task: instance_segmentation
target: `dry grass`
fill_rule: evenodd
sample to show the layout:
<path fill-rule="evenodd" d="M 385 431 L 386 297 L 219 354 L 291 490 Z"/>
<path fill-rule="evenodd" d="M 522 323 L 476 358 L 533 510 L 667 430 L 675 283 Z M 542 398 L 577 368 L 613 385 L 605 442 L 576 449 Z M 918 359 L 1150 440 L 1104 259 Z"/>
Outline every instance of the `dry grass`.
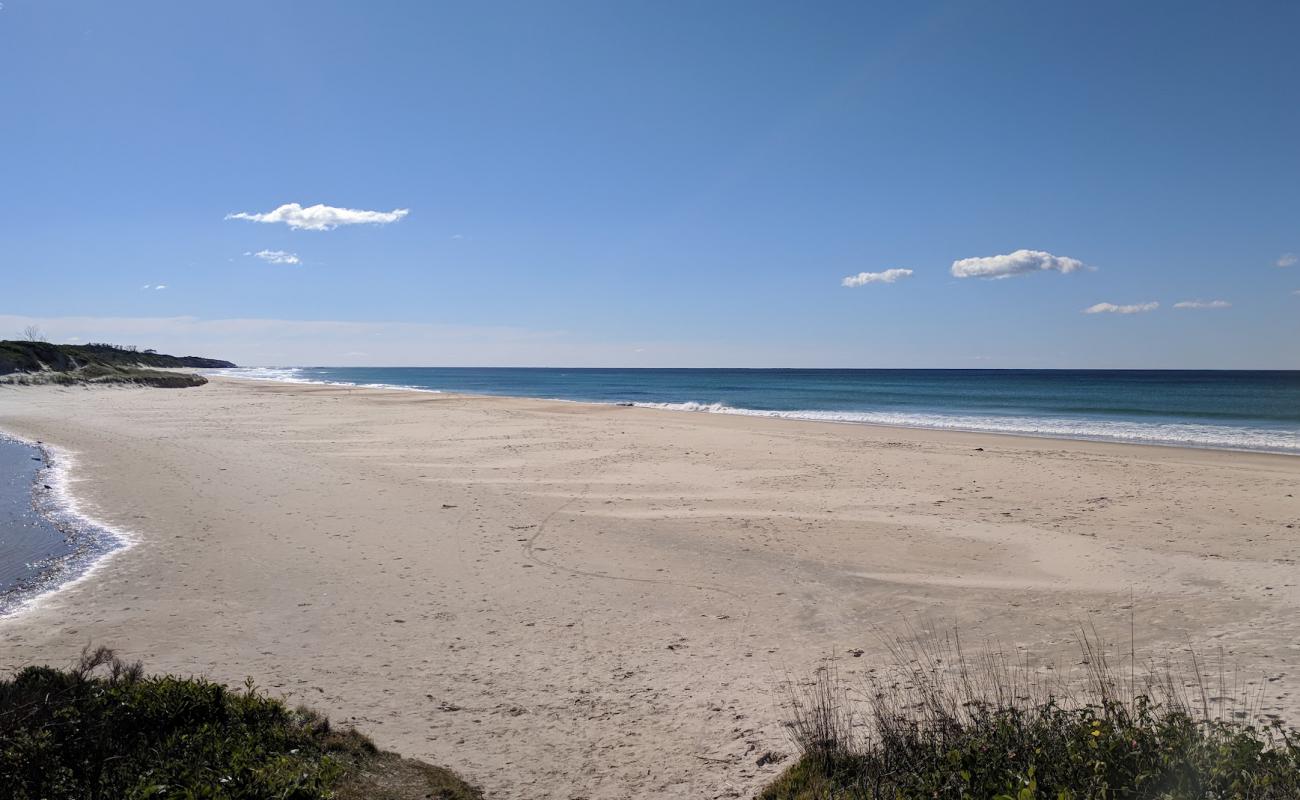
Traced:
<path fill-rule="evenodd" d="M 1279 799 L 1300 797 L 1300 739 L 1278 721 L 1257 719 L 1259 695 L 1222 667 L 1210 671 L 1193 651 L 1184 664 L 1140 662 L 1132 647 L 1122 656 L 1106 646 L 1094 628 L 1077 633 L 1078 661 L 1066 669 L 988 644 L 970 652 L 957 633 L 920 636 L 914 629 L 882 641 L 889 658 L 859 685 L 843 681 L 834 662 L 825 663 L 811 681 L 788 685 L 786 695 L 790 733 L 803 757 L 762 796 L 768 798 L 860 798 L 867 800 L 950 797 L 1074 800 L 1113 798 L 1188 800 L 1195 798 Z"/>

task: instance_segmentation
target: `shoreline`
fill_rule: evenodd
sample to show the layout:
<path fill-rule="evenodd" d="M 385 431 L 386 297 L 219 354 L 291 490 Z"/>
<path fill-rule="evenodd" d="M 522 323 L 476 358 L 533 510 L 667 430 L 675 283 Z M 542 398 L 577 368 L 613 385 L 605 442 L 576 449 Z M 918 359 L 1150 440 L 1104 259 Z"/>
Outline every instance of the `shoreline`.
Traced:
<path fill-rule="evenodd" d="M 117 554 L 135 546 L 139 540 L 133 534 L 105 523 L 83 512 L 70 486 L 75 459 L 71 452 L 41 441 L 31 440 L 0 427 L 0 440 L 7 440 L 32 448 L 41 454 L 42 463 L 37 480 L 49 483 L 50 490 L 39 494 L 33 484 L 32 501 L 42 518 L 66 536 L 68 528 L 76 529 L 75 535 L 112 538 L 111 543 L 97 552 L 68 554 L 66 562 L 53 565 L 51 569 L 69 569 L 72 574 L 6 608 L 0 607 L 0 622 L 16 617 L 92 576 Z M 328 387 L 355 390 L 413 392 L 438 395 L 448 399 L 550 403 L 596 408 L 633 408 L 648 411 L 671 411 L 793 423 L 844 425 L 886 431 L 893 430 L 1017 440 L 1096 444 L 1108 447 L 1113 445 L 1174 451 L 1200 451 L 1271 457 L 1291 457 L 1291 453 L 1273 451 L 1109 440 L 1100 438 L 1066 437 L 1015 432 L 1005 432 L 786 417 L 775 414 L 734 414 L 667 408 L 644 404 L 610 403 L 568 399 L 470 393 L 392 385 L 363 385 L 340 382 L 300 381 L 209 375 L 219 381 L 265 383 L 291 386 Z M 120 387 L 99 387 L 108 391 Z"/>
<path fill-rule="evenodd" d="M 0 605 L 0 621 L 13 618 L 38 607 L 42 602 L 91 577 L 116 554 L 135 546 L 136 538 L 127 532 L 109 525 L 85 512 L 71 488 L 75 459 L 71 452 L 45 442 L 25 438 L 0 427 L 0 440 L 26 447 L 40 454 L 41 464 L 28 491 L 28 499 L 35 513 L 52 528 L 67 539 L 75 538 L 85 540 L 69 552 L 55 557 L 43 567 L 42 573 L 29 579 L 31 586 L 16 585 L 13 589 L 16 600 L 10 605 Z"/>
<path fill-rule="evenodd" d="M 835 655 L 845 679 L 857 680 L 884 657 L 877 633 L 925 620 L 1064 664 L 1072 664 L 1074 624 L 1093 620 L 1111 641 L 1128 642 L 1130 597 L 1136 597 L 1138 652 L 1177 654 L 1189 641 L 1218 648 L 1244 676 L 1260 676 L 1264 710 L 1296 720 L 1300 698 L 1290 690 L 1300 672 L 1300 536 L 1300 461 L 1277 454 L 1138 445 L 706 414 L 650 414 L 655 409 L 226 378 L 192 390 L 32 388 L 0 393 L 0 427 L 57 446 L 77 459 L 67 487 L 85 514 L 136 538 L 89 574 L 0 623 L 0 668 L 72 661 L 89 640 L 144 660 L 149 670 L 201 675 L 236 686 L 249 674 L 271 693 L 320 708 L 340 724 L 364 727 L 383 747 L 454 768 L 498 797 L 749 797 L 786 764 L 755 763 L 767 751 L 790 755 L 777 686 Z"/>
<path fill-rule="evenodd" d="M 733 407 L 720 403 L 704 403 L 697 401 L 663 402 L 605 401 L 522 395 L 490 394 L 392 384 L 362 384 L 334 381 L 221 374 L 224 370 L 200 370 L 205 377 L 212 379 L 306 386 L 326 386 L 428 393 L 453 397 L 570 403 L 606 407 L 629 407 L 654 410 L 844 425 L 877 427 L 891 429 L 947 432 L 1061 441 L 1074 441 L 1225 452 L 1270 454 L 1288 456 L 1300 456 L 1300 448 L 1266 447 L 1242 447 L 1130 437 L 1080 434 L 1070 435 L 1057 432 L 1038 432 L 1027 430 L 1003 430 L 955 425 L 933 425 L 898 423 L 876 420 L 838 419 L 828 415 L 880 413 L 876 412 L 804 410 L 773 410 Z M 943 416 L 943 412 L 922 412 L 934 416 Z M 295 370 L 304 368 L 265 368 L 282 370 Z M 959 419 L 962 415 L 950 414 L 950 418 Z"/>

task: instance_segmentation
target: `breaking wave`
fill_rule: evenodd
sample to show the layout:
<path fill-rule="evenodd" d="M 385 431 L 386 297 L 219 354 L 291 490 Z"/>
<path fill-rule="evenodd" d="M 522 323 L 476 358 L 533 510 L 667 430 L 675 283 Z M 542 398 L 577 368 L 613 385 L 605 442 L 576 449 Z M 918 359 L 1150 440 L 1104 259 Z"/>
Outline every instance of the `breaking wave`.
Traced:
<path fill-rule="evenodd" d="M 722 403 L 689 401 L 676 403 L 639 402 L 632 404 L 638 407 L 682 411 L 827 422 L 869 424 L 886 426 L 1076 439 L 1224 449 L 1265 451 L 1300 454 L 1300 432 L 1257 427 L 1233 427 L 1185 422 L 1157 422 L 1056 417 L 981 415 L 874 411 L 768 410 L 737 408 Z"/>

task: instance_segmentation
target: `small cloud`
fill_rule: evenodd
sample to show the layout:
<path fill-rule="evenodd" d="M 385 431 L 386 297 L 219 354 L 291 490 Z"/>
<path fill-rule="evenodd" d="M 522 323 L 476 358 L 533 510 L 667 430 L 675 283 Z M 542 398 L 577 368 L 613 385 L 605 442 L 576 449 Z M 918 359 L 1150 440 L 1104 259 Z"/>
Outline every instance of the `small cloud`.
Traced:
<path fill-rule="evenodd" d="M 450 239 L 455 240 L 461 240 L 465 237 L 461 234 L 453 234 L 450 238 Z"/>
<path fill-rule="evenodd" d="M 1293 266 L 1300 262 L 1300 257 L 1295 253 L 1288 252 L 1283 254 L 1276 260 L 1275 265 L 1278 267 L 1283 268 Z"/>
<path fill-rule="evenodd" d="M 283 223 L 294 229 L 321 231 L 331 230 L 339 226 L 361 224 L 388 224 L 400 220 L 409 214 L 409 209 L 396 209 L 390 212 L 350 209 L 319 204 L 305 208 L 297 203 L 288 203 L 266 213 L 239 212 L 227 214 L 225 218 L 267 223 Z"/>
<path fill-rule="evenodd" d="M 156 290 L 163 290 L 167 288 L 167 286 L 162 284 L 158 284 L 160 285 L 155 285 L 153 288 Z"/>
<path fill-rule="evenodd" d="M 301 264 L 301 260 L 297 254 L 279 250 L 264 250 L 254 252 L 245 252 L 245 256 L 250 256 L 258 258 L 268 263 L 275 264 L 282 264 L 297 265 Z"/>
<path fill-rule="evenodd" d="M 150 284 L 146 284 L 141 287 L 141 290 L 162 290 L 167 288 L 166 285 L 160 284 L 156 285 Z"/>
<path fill-rule="evenodd" d="M 854 288 L 873 283 L 893 283 L 902 278 L 913 275 L 913 270 L 893 268 L 880 272 L 861 272 L 856 275 L 848 276 L 842 279 L 841 285 L 845 287 Z"/>
<path fill-rule="evenodd" d="M 959 278 L 974 277 L 992 279 L 1002 279 L 1035 272 L 1048 271 L 1056 271 L 1065 274 L 1085 269 L 1092 269 L 1077 259 L 1054 255 L 1044 251 L 1021 249 L 1009 254 L 961 259 L 953 262 L 950 272 L 953 276 Z"/>
<path fill-rule="evenodd" d="M 1231 307 L 1232 303 L 1222 300 L 1215 300 L 1207 301 L 1195 300 L 1193 301 L 1182 301 L 1174 304 L 1174 308 L 1181 309 L 1221 309 Z"/>
<path fill-rule="evenodd" d="M 1084 309 L 1083 313 L 1088 314 L 1108 313 L 1125 314 L 1133 314 L 1153 311 L 1159 307 L 1159 302 L 1148 302 L 1136 304 L 1122 305 L 1118 305 L 1110 303 L 1102 302 Z"/>

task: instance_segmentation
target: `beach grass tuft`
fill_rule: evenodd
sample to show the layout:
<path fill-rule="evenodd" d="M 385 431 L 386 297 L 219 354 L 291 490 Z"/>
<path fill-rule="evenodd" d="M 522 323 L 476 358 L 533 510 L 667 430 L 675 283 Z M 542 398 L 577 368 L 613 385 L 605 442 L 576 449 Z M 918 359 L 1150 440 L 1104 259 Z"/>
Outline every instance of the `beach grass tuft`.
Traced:
<path fill-rule="evenodd" d="M 448 771 L 379 750 L 368 738 L 353 730 L 337 730 L 321 715 L 307 708 L 290 709 L 280 701 L 262 694 L 250 681 L 239 691 L 203 679 L 145 675 L 140 663 L 125 663 L 106 647 L 87 651 L 73 668 L 27 667 L 0 682 L 0 784 L 14 800 L 93 798 L 206 798 L 213 800 L 249 800 L 274 797 L 289 800 L 411 799 L 480 800 L 482 794 Z"/>
<path fill-rule="evenodd" d="M 1229 685 L 1224 674 L 1206 675 L 1195 655 L 1185 670 L 1113 658 L 1094 629 L 1079 632 L 1080 669 L 1061 671 L 988 647 L 969 655 L 957 635 L 888 639 L 889 663 L 857 686 L 841 678 L 832 661 L 822 667 L 812 680 L 787 687 L 788 726 L 801 757 L 759 796 L 765 800 L 919 800 L 923 798 L 990 798 L 994 800 L 1279 800 L 1300 798 L 1300 736 L 1277 720 L 1258 721 L 1250 695 Z"/>

